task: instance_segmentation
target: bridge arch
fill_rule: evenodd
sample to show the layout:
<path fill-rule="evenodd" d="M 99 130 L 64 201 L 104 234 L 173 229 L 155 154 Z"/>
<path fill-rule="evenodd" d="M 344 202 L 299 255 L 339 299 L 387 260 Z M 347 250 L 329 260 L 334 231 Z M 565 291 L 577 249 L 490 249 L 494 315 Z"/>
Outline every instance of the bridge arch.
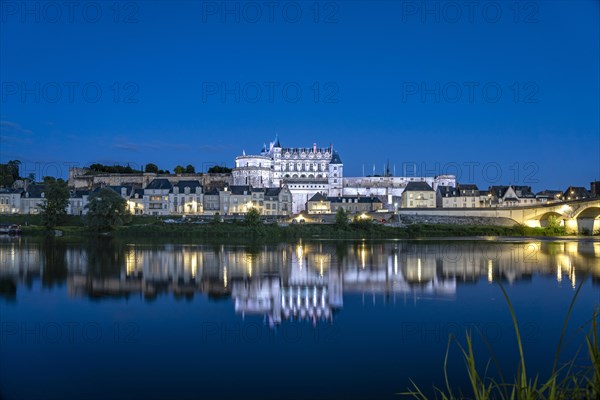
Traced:
<path fill-rule="evenodd" d="M 600 206 L 590 206 L 580 211 L 575 217 L 577 224 L 577 229 L 579 233 L 588 233 L 590 234 L 595 232 L 600 231 Z"/>
<path fill-rule="evenodd" d="M 560 226 L 565 226 L 565 216 L 557 211 L 550 211 L 541 215 L 537 218 L 541 227 L 547 227 L 555 222 Z"/>

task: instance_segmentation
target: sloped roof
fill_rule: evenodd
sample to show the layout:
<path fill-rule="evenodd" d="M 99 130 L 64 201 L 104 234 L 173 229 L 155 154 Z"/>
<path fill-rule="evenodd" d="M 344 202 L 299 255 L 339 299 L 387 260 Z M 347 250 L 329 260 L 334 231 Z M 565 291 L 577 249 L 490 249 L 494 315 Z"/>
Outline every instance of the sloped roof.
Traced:
<path fill-rule="evenodd" d="M 458 187 L 459 191 L 462 190 L 479 190 L 477 185 L 473 184 L 459 184 Z"/>
<path fill-rule="evenodd" d="M 324 201 L 328 201 L 328 199 L 325 195 L 320 192 L 317 192 L 307 201 L 311 202 Z"/>
<path fill-rule="evenodd" d="M 11 194 L 22 193 L 23 189 L 4 188 L 0 188 L 0 194 Z"/>
<path fill-rule="evenodd" d="M 564 194 L 565 197 L 575 197 L 584 198 L 591 197 L 591 195 L 589 191 L 584 187 L 577 187 L 571 186 L 569 187 L 568 187 Z"/>
<path fill-rule="evenodd" d="M 406 187 L 404 191 L 433 191 L 432 187 L 428 184 L 425 182 L 409 182 Z"/>
<path fill-rule="evenodd" d="M 202 187 L 201 183 L 199 181 L 195 180 L 184 180 L 177 182 L 173 187 L 173 188 L 177 187 L 178 188 L 180 193 L 184 192 L 185 188 L 189 187 L 191 192 L 195 192 L 196 191 L 198 187 Z"/>
<path fill-rule="evenodd" d="M 327 197 L 327 200 L 333 203 L 355 203 L 353 202 L 360 203 L 382 203 L 380 198 L 376 196 L 366 196 L 362 197 L 350 196 L 338 196 L 336 197 Z"/>
<path fill-rule="evenodd" d="M 508 190 L 509 186 L 490 186 L 489 191 L 492 195 L 499 198 L 503 197 L 507 190 Z"/>
<path fill-rule="evenodd" d="M 159 190 L 167 190 L 165 189 L 171 190 L 173 186 L 168 179 L 160 178 L 151 181 L 146 187 L 146 189 Z"/>
<path fill-rule="evenodd" d="M 229 191 L 234 195 L 244 195 L 245 191 L 247 195 L 251 193 L 251 189 L 249 185 L 232 185 L 234 186 L 229 186 Z"/>
<path fill-rule="evenodd" d="M 342 164 L 342 162 L 341 157 L 340 157 L 338 152 L 337 151 L 333 151 L 332 157 L 330 163 L 333 164 Z"/>
<path fill-rule="evenodd" d="M 70 191 L 70 197 L 73 198 L 81 198 L 84 196 L 89 196 L 90 192 L 91 191 L 85 190 L 74 190 Z"/>
<path fill-rule="evenodd" d="M 443 198 L 444 197 L 457 197 L 459 196 L 459 192 L 456 188 L 449 186 L 438 186 L 437 190 Z"/>
<path fill-rule="evenodd" d="M 267 188 L 265 192 L 265 196 L 274 197 L 280 196 L 279 195 L 282 189 L 280 188 Z"/>
<path fill-rule="evenodd" d="M 519 198 L 530 198 L 535 197 L 535 196 L 531 190 L 531 186 L 512 186 L 515 192 Z"/>
<path fill-rule="evenodd" d="M 28 186 L 27 190 L 21 193 L 21 197 L 27 197 L 27 192 L 29 196 L 29 198 L 41 198 L 41 194 L 45 192 L 46 190 L 46 185 L 42 184 L 34 184 Z"/>
<path fill-rule="evenodd" d="M 120 185 L 116 186 L 108 186 L 106 187 L 114 191 L 118 194 L 120 195 L 122 189 L 125 189 L 127 195 L 130 195 L 133 189 L 132 186 L 126 185 Z"/>

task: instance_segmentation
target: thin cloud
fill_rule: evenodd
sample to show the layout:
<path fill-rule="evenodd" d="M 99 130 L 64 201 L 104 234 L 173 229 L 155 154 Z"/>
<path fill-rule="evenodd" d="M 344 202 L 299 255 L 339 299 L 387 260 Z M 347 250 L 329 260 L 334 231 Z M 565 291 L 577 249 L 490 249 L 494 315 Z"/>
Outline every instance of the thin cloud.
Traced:
<path fill-rule="evenodd" d="M 125 150 L 133 152 L 139 152 L 140 150 L 140 146 L 136 144 L 132 143 L 117 143 L 112 146 L 113 148 L 118 149 Z"/>
<path fill-rule="evenodd" d="M 14 134 L 27 135 L 31 135 L 32 131 L 28 129 L 23 128 L 20 124 L 17 123 L 12 121 L 11 121 L 4 120 L 0 121 L 0 132 Z"/>
<path fill-rule="evenodd" d="M 164 142 L 138 143 L 127 141 L 120 140 L 113 144 L 112 148 L 134 152 L 140 152 L 144 150 L 159 150 L 163 149 L 180 150 L 184 150 L 189 149 L 189 145 L 183 144 Z"/>

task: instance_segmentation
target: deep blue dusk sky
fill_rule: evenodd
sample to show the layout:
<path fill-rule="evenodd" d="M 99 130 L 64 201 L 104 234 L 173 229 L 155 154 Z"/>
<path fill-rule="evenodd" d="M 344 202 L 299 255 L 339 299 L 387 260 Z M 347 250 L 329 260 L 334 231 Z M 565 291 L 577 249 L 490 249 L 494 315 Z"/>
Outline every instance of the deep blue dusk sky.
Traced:
<path fill-rule="evenodd" d="M 460 2 L 352 1 L 316 2 L 261 2 L 142 1 L 138 2 L 80 2 L 74 10 L 62 3 L 29 2 L 25 11 L 22 2 L 1 1 L 1 38 L 0 161 L 20 159 L 25 173 L 66 175 L 67 163 L 83 166 L 95 162 L 141 165 L 151 161 L 166 169 L 191 163 L 200 171 L 214 163 L 233 165 L 236 154 L 255 153 L 278 133 L 283 146 L 335 146 L 344 161 L 346 177 L 360 175 L 364 164 L 366 174 L 380 173 L 387 159 L 401 176 L 403 166 L 417 164 L 416 174 L 455 173 L 463 183 L 475 182 L 483 188 L 491 184 L 529 184 L 536 190 L 547 188 L 565 189 L 569 184 L 589 187 L 589 181 L 600 179 L 599 1 L 476 2 L 473 9 Z"/>

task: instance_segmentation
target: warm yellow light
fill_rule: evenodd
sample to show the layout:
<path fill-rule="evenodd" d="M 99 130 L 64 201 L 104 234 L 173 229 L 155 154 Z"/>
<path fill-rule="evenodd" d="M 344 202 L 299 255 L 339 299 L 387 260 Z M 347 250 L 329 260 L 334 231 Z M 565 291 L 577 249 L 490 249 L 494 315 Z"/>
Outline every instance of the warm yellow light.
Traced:
<path fill-rule="evenodd" d="M 417 278 L 420 283 L 422 279 L 422 269 L 421 258 L 418 258 L 417 263 Z"/>
<path fill-rule="evenodd" d="M 195 278 L 197 270 L 197 259 L 195 254 L 194 254 L 191 259 L 191 276 Z"/>
<path fill-rule="evenodd" d="M 490 258 L 488 261 L 488 267 L 487 278 L 489 283 L 492 283 L 493 281 L 493 262 Z"/>
<path fill-rule="evenodd" d="M 247 263 L 248 275 L 251 279 L 252 275 L 252 271 L 253 273 L 252 266 L 252 260 L 251 256 L 248 256 L 247 259 Z"/>
<path fill-rule="evenodd" d="M 566 252 L 569 253 L 577 253 L 578 247 L 578 243 L 574 242 L 568 242 L 566 245 Z"/>
<path fill-rule="evenodd" d="M 298 264 L 301 271 L 303 264 L 303 252 L 304 252 L 302 244 L 301 243 L 297 245 L 296 250 L 296 255 L 298 260 Z"/>
<path fill-rule="evenodd" d="M 365 269 L 366 265 L 366 254 L 364 246 L 365 246 L 363 242 L 361 250 L 361 258 L 362 268 Z"/>
<path fill-rule="evenodd" d="M 130 249 L 127 255 L 126 260 L 126 275 L 129 276 L 135 272 L 136 268 L 136 257 L 135 250 L 131 249 Z"/>
<path fill-rule="evenodd" d="M 223 282 L 224 288 L 227 288 L 228 281 L 227 278 L 227 268 L 225 265 L 223 268 L 223 274 L 224 272 L 223 278 Z"/>

